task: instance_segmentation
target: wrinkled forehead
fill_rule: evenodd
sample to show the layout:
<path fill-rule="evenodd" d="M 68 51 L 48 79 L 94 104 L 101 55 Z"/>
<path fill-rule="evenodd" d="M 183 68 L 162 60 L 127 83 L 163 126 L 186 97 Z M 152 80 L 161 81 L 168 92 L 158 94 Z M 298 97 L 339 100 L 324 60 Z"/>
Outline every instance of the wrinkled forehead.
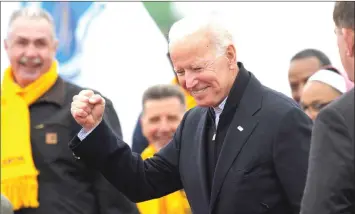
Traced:
<path fill-rule="evenodd" d="M 16 39 L 16 38 L 20 38 L 29 40 L 33 40 L 44 39 L 49 40 L 54 38 L 54 31 L 53 27 L 47 20 L 43 19 L 31 19 L 27 18 L 19 17 L 9 26 L 9 37 Z"/>
<path fill-rule="evenodd" d="M 188 66 L 199 65 L 207 63 L 215 59 L 216 57 L 216 47 L 213 41 L 209 37 L 193 36 L 189 36 L 171 45 L 170 52 L 170 56 L 175 70 L 188 67 Z"/>

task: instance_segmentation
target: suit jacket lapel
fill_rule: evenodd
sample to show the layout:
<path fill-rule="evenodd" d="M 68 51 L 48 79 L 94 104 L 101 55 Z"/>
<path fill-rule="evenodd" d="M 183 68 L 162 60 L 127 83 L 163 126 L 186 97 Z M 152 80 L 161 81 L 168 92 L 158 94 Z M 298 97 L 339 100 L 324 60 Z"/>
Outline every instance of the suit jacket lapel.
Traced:
<path fill-rule="evenodd" d="M 206 148 L 207 150 L 206 143 L 206 126 L 208 114 L 208 112 L 206 108 L 205 110 L 202 114 L 202 116 L 198 124 L 196 139 L 195 139 L 198 145 L 198 150 L 197 157 L 198 165 L 199 167 L 197 169 L 201 186 L 206 204 L 209 204 L 209 198 L 210 194 L 208 191 L 207 174 L 206 169 L 207 165 L 206 160 Z"/>
<path fill-rule="evenodd" d="M 234 115 L 231 123 L 226 134 L 220 154 L 218 159 L 213 179 L 211 197 L 210 210 L 212 211 L 217 197 L 227 174 L 234 161 L 237 157 L 248 138 L 252 133 L 256 127 L 258 123 L 257 118 L 252 116 L 261 108 L 262 92 L 259 90 L 261 86 L 259 82 L 258 82 L 253 75 L 244 94 L 239 107 L 237 109 Z"/>

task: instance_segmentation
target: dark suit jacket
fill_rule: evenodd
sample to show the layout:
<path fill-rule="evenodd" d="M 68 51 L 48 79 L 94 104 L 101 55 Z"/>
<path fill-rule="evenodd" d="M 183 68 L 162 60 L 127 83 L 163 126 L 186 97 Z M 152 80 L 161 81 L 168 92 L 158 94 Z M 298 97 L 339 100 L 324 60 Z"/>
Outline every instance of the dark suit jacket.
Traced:
<path fill-rule="evenodd" d="M 302 201 L 302 214 L 355 214 L 355 200 L 354 141 L 354 89 L 352 89 L 337 100 L 333 102 L 322 110 L 316 119 L 312 136 L 310 157 L 309 164 L 309 169 L 304 197 Z"/>
<path fill-rule="evenodd" d="M 70 110 L 70 106 L 74 95 L 78 94 L 83 88 L 64 81 L 59 77 L 53 87 L 34 103 L 30 106 L 31 126 L 31 143 L 33 159 L 36 167 L 40 172 L 38 177 L 39 187 L 39 208 L 21 209 L 14 214 L 134 214 L 138 213 L 137 206 L 114 188 L 102 175 L 99 171 L 73 159 L 72 152 L 68 147 L 68 143 L 77 133 L 81 128 L 75 121 L 71 115 Z M 107 100 L 107 104 L 104 116 L 110 127 L 114 130 L 116 135 L 121 136 L 121 129 L 119 120 L 110 100 Z M 53 142 L 48 142 L 47 136 L 50 134 L 56 136 Z"/>
<path fill-rule="evenodd" d="M 141 114 L 140 114 L 136 124 L 136 126 L 133 133 L 132 144 L 132 151 L 136 153 L 140 154 L 149 146 L 148 141 L 143 134 L 140 119 L 141 121 Z"/>
<path fill-rule="evenodd" d="M 115 137 L 104 121 L 97 126 L 95 130 L 81 142 L 76 136 L 70 144 L 75 154 L 89 165 L 98 167 L 109 181 L 133 201 L 142 201 L 159 197 L 183 188 L 186 194 L 194 214 L 257 214 L 261 213 L 284 214 L 299 214 L 301 198 L 303 193 L 306 178 L 310 139 L 311 135 L 311 120 L 302 112 L 294 101 L 281 94 L 261 85 L 252 73 L 250 79 L 224 140 L 214 176 L 211 193 L 207 191 L 206 170 L 206 154 L 204 136 L 208 108 L 196 107 L 186 113 L 171 142 L 152 158 L 144 161 L 136 154 L 131 152 L 130 147 L 119 138 Z"/>

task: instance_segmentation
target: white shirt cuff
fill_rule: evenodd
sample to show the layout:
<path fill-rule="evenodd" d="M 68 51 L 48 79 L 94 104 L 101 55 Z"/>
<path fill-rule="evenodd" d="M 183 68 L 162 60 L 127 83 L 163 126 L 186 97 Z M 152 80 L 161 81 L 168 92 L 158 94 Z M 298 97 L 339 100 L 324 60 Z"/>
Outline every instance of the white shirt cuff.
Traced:
<path fill-rule="evenodd" d="M 90 130 L 91 131 L 86 132 L 84 128 L 83 127 L 77 135 L 80 140 L 81 141 L 82 141 L 95 129 L 98 125 L 95 126 L 95 127 Z"/>

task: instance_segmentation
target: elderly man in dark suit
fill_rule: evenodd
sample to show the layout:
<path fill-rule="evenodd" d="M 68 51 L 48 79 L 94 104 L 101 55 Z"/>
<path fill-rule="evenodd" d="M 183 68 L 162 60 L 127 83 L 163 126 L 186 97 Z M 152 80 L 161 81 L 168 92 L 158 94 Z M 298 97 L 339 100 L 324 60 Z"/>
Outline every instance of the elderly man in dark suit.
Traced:
<path fill-rule="evenodd" d="M 262 85 L 253 74 L 246 69 L 242 63 L 238 62 L 233 37 L 217 16 L 186 17 L 172 26 L 169 35 L 169 51 L 180 85 L 190 92 L 199 106 L 187 111 L 171 142 L 153 157 L 144 161 L 136 154 L 131 152 L 129 146 L 113 134 L 102 115 L 105 105 L 105 99 L 89 90 L 85 90 L 74 96 L 71 111 L 74 118 L 83 128 L 70 143 L 70 147 L 76 156 L 89 165 L 97 167 L 112 184 L 132 200 L 137 202 L 160 197 L 180 189 L 184 189 L 194 214 L 256 214 L 260 213 L 289 214 L 299 213 L 301 200 L 305 184 L 311 133 L 311 121 L 292 99 Z"/>
<path fill-rule="evenodd" d="M 354 89 L 352 89 L 337 100 L 324 108 L 319 114 L 315 122 L 312 136 L 310 158 L 310 163 L 304 197 L 302 201 L 302 205 L 301 214 L 351 214 L 355 213 L 355 195 L 354 146 Z M 355 2 L 336 2 L 333 14 L 333 18 L 336 25 L 336 32 L 341 60 L 344 67 L 347 72 L 350 79 L 354 82 L 354 39 L 355 17 Z"/>

